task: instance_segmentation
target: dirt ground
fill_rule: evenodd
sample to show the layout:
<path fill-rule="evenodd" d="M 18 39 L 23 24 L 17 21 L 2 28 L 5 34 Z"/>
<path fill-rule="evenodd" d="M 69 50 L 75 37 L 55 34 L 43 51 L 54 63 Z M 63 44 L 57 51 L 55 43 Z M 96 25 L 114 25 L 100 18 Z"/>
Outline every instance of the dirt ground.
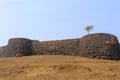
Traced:
<path fill-rule="evenodd" d="M 30 56 L 18 58 L 13 57 L 9 58 L 0 58 L 0 80 L 120 80 L 120 61 L 103 60 L 91 59 L 79 57 L 71 56 L 53 55 L 43 55 L 39 56 Z"/>

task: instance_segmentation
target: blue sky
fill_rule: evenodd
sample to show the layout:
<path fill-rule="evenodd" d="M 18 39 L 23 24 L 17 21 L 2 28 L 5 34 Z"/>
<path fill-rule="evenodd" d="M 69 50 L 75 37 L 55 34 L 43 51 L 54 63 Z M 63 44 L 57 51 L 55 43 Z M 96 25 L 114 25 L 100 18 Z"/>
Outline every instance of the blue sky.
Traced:
<path fill-rule="evenodd" d="M 120 0 L 0 0 L 0 46 L 7 45 L 9 39 L 11 38 L 22 37 L 37 40 L 43 41 L 50 40 L 57 40 L 74 38 L 78 38 L 83 36 L 87 34 L 87 32 L 83 29 L 88 25 L 92 25 L 94 26 L 94 30 L 93 30 L 89 33 L 108 33 L 116 35 L 119 39 L 120 41 L 119 29 L 120 31 Z"/>

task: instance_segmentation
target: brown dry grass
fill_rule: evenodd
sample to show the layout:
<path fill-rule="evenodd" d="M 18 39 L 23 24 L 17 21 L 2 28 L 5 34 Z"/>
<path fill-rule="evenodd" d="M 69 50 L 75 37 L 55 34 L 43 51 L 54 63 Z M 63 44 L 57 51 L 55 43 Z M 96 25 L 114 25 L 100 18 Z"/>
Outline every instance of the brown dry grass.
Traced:
<path fill-rule="evenodd" d="M 67 56 L 55 55 L 57 56 L 49 55 L 44 55 L 42 56 L 31 56 L 19 58 L 11 57 L 13 58 L 0 58 L 0 80 L 120 80 L 120 61 L 101 60 L 91 59 L 83 58 L 79 57 Z"/>

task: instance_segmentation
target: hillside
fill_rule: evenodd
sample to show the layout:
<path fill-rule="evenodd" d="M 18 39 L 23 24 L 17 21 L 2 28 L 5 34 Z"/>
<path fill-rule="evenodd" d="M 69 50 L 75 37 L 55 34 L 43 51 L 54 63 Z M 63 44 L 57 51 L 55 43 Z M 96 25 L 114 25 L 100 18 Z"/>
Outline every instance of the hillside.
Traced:
<path fill-rule="evenodd" d="M 17 58 L 13 57 L 5 58 L 0 58 L 0 80 L 120 80 L 120 61 L 102 60 L 84 58 L 80 57 L 71 56 L 53 55 L 44 55 L 40 56 L 32 56 Z"/>

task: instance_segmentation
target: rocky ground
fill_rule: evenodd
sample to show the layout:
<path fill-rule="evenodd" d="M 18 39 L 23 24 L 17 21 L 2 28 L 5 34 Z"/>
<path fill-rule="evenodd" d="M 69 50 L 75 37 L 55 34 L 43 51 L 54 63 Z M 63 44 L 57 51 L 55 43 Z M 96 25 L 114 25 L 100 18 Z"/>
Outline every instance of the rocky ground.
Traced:
<path fill-rule="evenodd" d="M 97 59 L 91 59 L 79 57 L 71 56 L 52 55 L 43 55 L 41 56 L 30 56 L 18 58 L 13 57 L 7 58 L 0 58 L 0 80 L 120 80 L 120 61 L 103 60 Z"/>

